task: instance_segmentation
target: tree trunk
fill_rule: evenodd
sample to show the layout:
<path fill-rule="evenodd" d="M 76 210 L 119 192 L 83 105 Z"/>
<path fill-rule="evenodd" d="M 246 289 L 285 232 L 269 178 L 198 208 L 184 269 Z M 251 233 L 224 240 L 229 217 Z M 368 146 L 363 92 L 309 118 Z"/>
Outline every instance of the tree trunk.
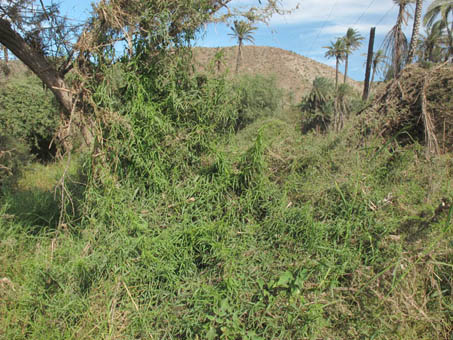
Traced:
<path fill-rule="evenodd" d="M 434 61 L 432 60 L 433 58 L 433 52 L 434 46 L 430 44 L 427 48 L 424 54 L 425 58 L 424 56 L 424 61 Z"/>
<path fill-rule="evenodd" d="M 417 0 L 416 3 L 415 15 L 413 28 L 411 40 L 408 57 L 407 60 L 407 64 L 412 64 L 415 53 L 419 32 L 422 13 L 423 4 L 423 0 Z"/>
<path fill-rule="evenodd" d="M 350 55 L 346 54 L 345 61 L 345 67 L 344 80 L 344 84 L 346 84 L 347 80 L 348 66 L 349 60 L 349 56 Z"/>
<path fill-rule="evenodd" d="M 239 40 L 238 48 L 238 52 L 236 64 L 236 74 L 238 74 L 240 66 L 241 59 L 242 45 L 242 40 Z"/>
<path fill-rule="evenodd" d="M 53 93 L 67 115 L 72 111 L 72 95 L 62 76 L 60 76 L 54 66 L 48 62 L 44 56 L 27 44 L 21 36 L 11 28 L 10 22 L 0 18 L 0 43 L 2 44 L 35 73 L 40 79 Z"/>
<path fill-rule="evenodd" d="M 394 41 L 393 56 L 393 60 L 392 60 L 394 71 L 393 77 L 396 78 L 398 77 L 400 72 L 402 68 L 402 50 L 401 52 L 402 44 L 401 38 L 402 36 L 402 29 L 401 27 L 402 25 L 404 9 L 405 5 L 401 4 L 400 4 L 399 8 L 399 12 L 397 20 L 395 37 Z"/>
<path fill-rule="evenodd" d="M 127 26 L 124 33 L 127 41 L 128 47 L 128 52 L 130 59 L 133 55 L 133 36 L 134 32 L 132 27 L 131 26 Z"/>
<path fill-rule="evenodd" d="M 338 87 L 339 70 L 339 59 L 337 56 L 336 61 L 336 74 L 335 89 L 339 88 Z"/>
<path fill-rule="evenodd" d="M 9 61 L 8 48 L 5 46 L 1 46 L 3 47 L 4 59 L 5 64 L 7 65 Z"/>

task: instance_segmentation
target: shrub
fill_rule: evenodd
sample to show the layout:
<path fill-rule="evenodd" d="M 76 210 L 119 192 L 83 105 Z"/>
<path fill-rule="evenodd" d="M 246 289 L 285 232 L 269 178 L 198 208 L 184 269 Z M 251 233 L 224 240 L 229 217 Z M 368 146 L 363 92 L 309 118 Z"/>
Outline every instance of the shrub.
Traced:
<path fill-rule="evenodd" d="M 0 133 L 4 136 L 15 139 L 28 148 L 28 151 L 42 160 L 48 160 L 53 153 L 49 150 L 49 146 L 57 128 L 59 120 L 58 115 L 58 110 L 52 94 L 48 91 L 44 90 L 39 80 L 35 77 L 27 77 L 14 80 L 8 83 L 4 87 L 0 87 L 0 123 L 1 129 Z"/>
<path fill-rule="evenodd" d="M 99 105 L 105 108 L 105 112 L 112 115 L 102 120 L 104 144 L 107 148 L 108 163 L 121 178 L 126 178 L 136 183 L 140 182 L 149 188 L 161 188 L 174 180 L 178 180 L 194 168 L 201 167 L 202 157 L 216 141 L 234 132 L 238 119 L 238 98 L 233 89 L 232 83 L 223 76 L 215 77 L 211 76 L 205 77 L 193 74 L 185 65 L 186 56 L 182 51 L 180 56 L 171 59 L 164 56 L 155 56 L 152 61 L 134 61 L 123 65 L 122 78 L 122 86 L 117 89 L 112 89 L 108 81 L 93 86 L 94 98 Z"/>
<path fill-rule="evenodd" d="M 275 77 L 259 75 L 245 75 L 238 80 L 235 85 L 235 89 L 239 97 L 239 118 L 237 124 L 237 129 L 240 129 L 262 117 L 267 116 L 272 114 L 281 107 L 283 98 L 283 91 L 277 87 Z"/>
<path fill-rule="evenodd" d="M 302 111 L 305 113 L 305 119 L 303 127 L 304 132 L 307 132 L 313 129 L 325 131 L 330 123 L 334 113 L 335 91 L 334 83 L 329 79 L 321 77 L 317 77 L 313 82 L 313 87 L 309 94 L 304 97 L 300 106 Z"/>
<path fill-rule="evenodd" d="M 7 178 L 12 178 L 11 176 L 19 174 L 21 168 L 31 160 L 31 157 L 28 148 L 26 144 L 20 140 L 11 136 L 0 134 L 0 187 L 4 184 Z"/>
<path fill-rule="evenodd" d="M 13 175 L 17 175 L 24 166 L 35 157 L 43 161 L 49 160 L 52 156 L 55 148 L 48 150 L 59 121 L 56 104 L 50 91 L 45 91 L 37 78 L 29 76 L 13 79 L 0 88 L 0 185 L 5 183 L 6 179 Z"/>
<path fill-rule="evenodd" d="M 357 112 L 363 107 L 363 102 L 354 89 L 350 85 L 344 84 L 340 84 L 336 90 L 333 82 L 329 79 L 318 77 L 313 82 L 313 86 L 311 92 L 303 98 L 300 107 L 304 114 L 303 129 L 304 133 L 314 129 L 319 132 L 320 131 L 325 132 L 332 123 L 335 129 L 341 129 L 344 124 L 344 120 L 353 112 Z"/>

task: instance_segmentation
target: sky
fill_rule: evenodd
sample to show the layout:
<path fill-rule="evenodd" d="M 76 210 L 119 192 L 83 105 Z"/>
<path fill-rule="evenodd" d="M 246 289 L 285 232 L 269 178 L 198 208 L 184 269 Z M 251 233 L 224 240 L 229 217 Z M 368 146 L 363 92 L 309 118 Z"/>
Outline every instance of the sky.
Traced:
<path fill-rule="evenodd" d="M 282 0 L 283 6 L 287 9 L 294 9 L 299 2 L 299 8 L 291 13 L 283 16 L 274 16 L 270 21 L 269 25 L 260 24 L 255 34 L 255 45 L 276 47 L 292 51 L 333 67 L 335 66 L 335 60 L 323 57 L 326 51 L 323 47 L 328 45 L 338 37 L 343 36 L 349 27 L 356 29 L 365 37 L 361 48 L 350 57 L 349 76 L 356 80 L 363 80 L 370 28 L 376 26 L 376 33 L 375 50 L 379 49 L 386 34 L 396 22 L 398 8 L 392 0 Z M 211 47 L 221 47 L 237 45 L 235 40 L 227 34 L 232 31 L 224 24 L 211 24 L 206 27 L 204 33 L 195 43 L 196 46 Z M 83 0 L 73 1 L 63 0 L 61 2 L 63 11 L 70 17 L 81 21 L 88 16 L 91 6 L 92 0 Z M 249 4 L 257 4 L 259 0 L 232 0 L 233 6 L 245 6 Z M 411 20 L 405 30 L 409 40 L 412 26 Z M 431 1 L 425 1 L 425 9 Z"/>

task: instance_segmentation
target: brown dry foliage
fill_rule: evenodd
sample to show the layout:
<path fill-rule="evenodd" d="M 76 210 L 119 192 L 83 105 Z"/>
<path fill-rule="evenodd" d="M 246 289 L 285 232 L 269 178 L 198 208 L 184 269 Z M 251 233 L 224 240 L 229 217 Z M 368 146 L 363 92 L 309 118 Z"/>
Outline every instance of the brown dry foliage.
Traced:
<path fill-rule="evenodd" d="M 409 66 L 404 70 L 399 78 L 395 79 L 378 89 L 376 97 L 371 108 L 367 110 L 365 116 L 366 125 L 373 132 L 385 138 L 399 135 L 396 139 L 400 142 L 405 143 L 416 141 L 427 146 L 427 154 L 433 154 L 449 152 L 453 150 L 453 66 L 448 64 L 441 64 L 427 70 L 417 65 Z M 408 133 L 401 133 L 403 131 Z"/>

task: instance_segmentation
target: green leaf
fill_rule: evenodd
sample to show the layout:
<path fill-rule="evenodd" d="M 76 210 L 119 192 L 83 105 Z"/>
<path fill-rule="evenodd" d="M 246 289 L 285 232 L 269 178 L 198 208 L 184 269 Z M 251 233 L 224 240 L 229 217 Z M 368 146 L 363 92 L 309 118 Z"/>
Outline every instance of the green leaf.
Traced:
<path fill-rule="evenodd" d="M 222 300 L 221 304 L 220 309 L 222 312 L 226 312 L 230 310 L 231 308 L 228 302 L 228 299 L 226 298 Z"/>
<path fill-rule="evenodd" d="M 257 281 L 258 285 L 261 290 L 263 290 L 265 284 L 264 279 L 263 281 L 260 277 Z"/>
<path fill-rule="evenodd" d="M 217 335 L 217 333 L 214 327 L 211 326 L 207 334 L 206 335 L 206 339 L 208 340 L 212 340 L 216 339 Z"/>
<path fill-rule="evenodd" d="M 293 275 L 291 272 L 287 271 L 280 275 L 278 282 L 274 285 L 274 288 L 287 288 L 289 287 L 289 283 L 293 281 L 294 279 Z"/>

